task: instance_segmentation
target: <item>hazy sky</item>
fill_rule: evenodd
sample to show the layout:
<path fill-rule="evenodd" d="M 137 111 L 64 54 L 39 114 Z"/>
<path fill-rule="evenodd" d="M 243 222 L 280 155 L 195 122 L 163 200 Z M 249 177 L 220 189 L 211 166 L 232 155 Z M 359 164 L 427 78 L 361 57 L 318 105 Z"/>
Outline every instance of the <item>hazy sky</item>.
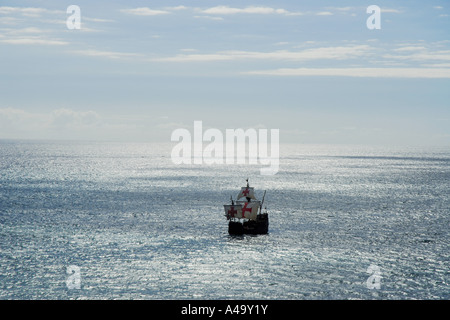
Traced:
<path fill-rule="evenodd" d="M 281 142 L 434 145 L 450 145 L 450 2 L 434 0 L 380 1 L 173 1 L 0 1 L 0 138 L 97 139 L 170 142 L 171 132 L 177 128 L 191 128 L 194 120 L 202 120 L 204 128 L 256 128 L 279 129 Z M 366 25 L 368 6 L 373 4 L 381 7 L 381 29 L 369 30 Z M 68 5 L 78 5 L 81 10 L 81 28 L 70 30 L 66 25 Z"/>

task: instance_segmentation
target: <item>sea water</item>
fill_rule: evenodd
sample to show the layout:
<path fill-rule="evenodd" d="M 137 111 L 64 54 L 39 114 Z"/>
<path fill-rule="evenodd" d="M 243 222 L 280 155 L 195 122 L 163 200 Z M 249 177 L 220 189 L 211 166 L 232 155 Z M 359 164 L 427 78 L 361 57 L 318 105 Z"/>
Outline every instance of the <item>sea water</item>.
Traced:
<path fill-rule="evenodd" d="M 260 176 L 260 165 L 177 165 L 171 162 L 171 144 L 92 142 L 4 141 L 0 142 L 0 299 L 359 299 L 449 299 L 450 237 L 450 150 L 446 148 L 398 148 L 310 145 L 280 145 L 280 170 L 275 176 Z M 236 196 L 248 177 L 259 199 L 267 190 L 264 204 L 270 216 L 269 235 L 229 236 L 223 206 Z"/>

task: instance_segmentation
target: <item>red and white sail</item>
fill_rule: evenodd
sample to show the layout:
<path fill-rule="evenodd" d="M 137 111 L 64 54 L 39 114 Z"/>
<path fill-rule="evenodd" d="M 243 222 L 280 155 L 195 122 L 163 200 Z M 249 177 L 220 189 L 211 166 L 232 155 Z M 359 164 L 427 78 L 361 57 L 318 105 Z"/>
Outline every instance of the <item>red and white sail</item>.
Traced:
<path fill-rule="evenodd" d="M 228 220 L 232 218 L 236 218 L 240 219 L 243 218 L 251 220 L 256 220 L 257 214 L 260 207 L 261 201 L 254 201 L 250 202 L 244 201 L 237 201 L 237 203 L 232 205 L 224 205 L 225 212 L 225 216 L 226 216 Z"/>
<path fill-rule="evenodd" d="M 254 194 L 254 188 L 252 187 L 242 187 L 237 197 L 238 200 L 244 197 L 256 200 L 256 198 Z"/>
<path fill-rule="evenodd" d="M 238 202 L 242 207 L 242 212 L 243 218 L 245 218 L 251 220 L 256 220 L 257 214 L 260 207 L 261 202 L 259 201 L 253 201 L 249 202 L 243 201 L 238 201 Z"/>
<path fill-rule="evenodd" d="M 242 205 L 240 204 L 236 204 L 232 205 L 224 205 L 225 213 L 227 220 L 231 219 L 232 218 L 243 218 L 242 209 Z"/>

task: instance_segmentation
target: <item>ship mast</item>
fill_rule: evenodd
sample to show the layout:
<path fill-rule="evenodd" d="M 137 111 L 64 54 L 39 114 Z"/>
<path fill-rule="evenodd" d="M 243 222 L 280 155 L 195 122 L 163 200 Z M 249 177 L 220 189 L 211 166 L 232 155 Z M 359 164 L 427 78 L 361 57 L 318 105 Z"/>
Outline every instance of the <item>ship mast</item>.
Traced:
<path fill-rule="evenodd" d="M 263 205 L 266 192 L 266 191 L 265 189 L 264 193 L 260 206 L 260 215 L 262 212 L 262 207 Z"/>
<path fill-rule="evenodd" d="M 248 180 L 250 179 L 247 178 L 246 180 L 247 184 L 247 188 L 249 188 L 249 184 Z M 249 201 L 250 203 L 251 199 L 250 197 L 246 197 L 248 203 Z"/>

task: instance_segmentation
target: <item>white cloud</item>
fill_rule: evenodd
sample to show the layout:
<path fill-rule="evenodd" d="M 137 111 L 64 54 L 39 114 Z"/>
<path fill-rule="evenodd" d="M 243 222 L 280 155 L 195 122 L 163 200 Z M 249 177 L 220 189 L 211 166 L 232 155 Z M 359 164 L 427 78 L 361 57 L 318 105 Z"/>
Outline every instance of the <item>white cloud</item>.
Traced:
<path fill-rule="evenodd" d="M 197 50 L 198 49 L 188 48 L 182 48 L 184 49 L 180 49 L 180 51 L 185 52 L 196 52 Z"/>
<path fill-rule="evenodd" d="M 2 125 L 1 127 L 7 126 L 14 125 L 18 122 L 22 121 L 25 119 L 32 117 L 32 115 L 27 112 L 23 110 L 11 108 L 0 108 L 0 120 Z"/>
<path fill-rule="evenodd" d="M 134 115 L 127 114 L 123 115 L 101 114 L 91 110 L 78 111 L 68 108 L 61 108 L 49 111 L 35 112 L 10 107 L 8 108 L 0 108 L 0 139 L 73 139 L 133 141 L 168 141 L 170 134 L 174 127 L 179 128 L 180 124 L 169 123 L 169 118 L 153 116 L 149 117 L 138 114 Z"/>
<path fill-rule="evenodd" d="M 96 125 L 100 123 L 100 116 L 95 112 L 90 110 L 88 111 L 76 111 L 69 109 L 64 108 L 55 110 L 50 113 L 49 122 L 49 126 L 66 127 L 74 126 L 77 127 L 91 126 Z"/>
<path fill-rule="evenodd" d="M 402 11 L 398 10 L 399 9 L 387 8 L 381 8 L 381 13 L 402 13 Z"/>
<path fill-rule="evenodd" d="M 258 6 L 251 6 L 244 8 L 237 8 L 226 6 L 218 6 L 212 7 L 207 9 L 201 10 L 202 13 L 216 15 L 244 14 L 273 14 L 296 15 L 302 14 L 298 12 L 291 12 L 285 9 L 279 8 L 266 7 Z"/>
<path fill-rule="evenodd" d="M 328 11 L 324 11 L 316 13 L 316 15 L 323 16 L 328 16 L 333 15 L 333 13 Z"/>
<path fill-rule="evenodd" d="M 14 29 L 9 28 L 1 29 L 0 30 L 1 30 L 5 33 L 4 34 L 10 35 L 25 34 L 41 34 L 47 32 L 47 30 L 35 27 L 24 27 L 26 28 Z"/>
<path fill-rule="evenodd" d="M 348 7 L 328 7 L 325 9 L 330 10 L 334 10 L 342 12 L 346 12 L 354 10 L 356 10 L 356 8 L 355 7 L 351 7 L 347 6 Z"/>
<path fill-rule="evenodd" d="M 37 14 L 42 13 L 46 11 L 46 9 L 40 8 L 29 8 L 13 7 L 9 7 L 4 6 L 0 7 L 0 14 L 10 14 L 14 13 L 31 14 Z"/>
<path fill-rule="evenodd" d="M 48 29 L 44 29 L 36 27 L 25 27 L 23 28 L 4 28 L 0 30 L 3 33 L 1 41 L 3 43 L 11 44 L 16 45 L 46 45 L 55 46 L 68 45 L 69 42 L 56 38 L 52 38 L 47 35 L 52 31 Z"/>
<path fill-rule="evenodd" d="M 95 57 L 109 58 L 111 59 L 130 58 L 143 56 L 141 54 L 133 53 L 129 53 L 110 51 L 104 51 L 92 49 L 88 49 L 86 50 L 71 50 L 70 53 L 74 53 L 80 55 Z"/>
<path fill-rule="evenodd" d="M 171 7 L 167 7 L 164 9 L 168 10 L 172 10 L 177 11 L 182 10 L 186 10 L 189 8 L 183 5 L 178 5 L 180 6 Z"/>
<path fill-rule="evenodd" d="M 221 17 L 216 16 L 200 15 L 202 16 L 197 15 L 195 16 L 194 17 L 194 18 L 201 19 L 206 19 L 218 21 L 222 21 L 225 20 Z"/>
<path fill-rule="evenodd" d="M 443 50 L 433 51 L 421 50 L 418 52 L 411 50 L 412 54 L 399 55 L 387 54 L 383 55 L 384 58 L 401 60 L 406 61 L 406 60 L 415 61 L 419 61 L 425 63 L 429 63 L 432 61 L 450 61 L 450 50 Z"/>
<path fill-rule="evenodd" d="M 426 47 L 420 46 L 403 46 L 405 47 L 396 48 L 398 49 L 393 49 L 393 51 L 398 52 L 407 52 L 412 51 L 414 52 L 426 50 Z"/>
<path fill-rule="evenodd" d="M 170 57 L 160 58 L 151 59 L 151 61 L 170 62 L 202 62 L 217 61 L 232 60 L 233 58 L 234 57 L 228 54 L 218 53 L 216 54 L 182 54 Z"/>
<path fill-rule="evenodd" d="M 52 137 L 55 132 L 65 133 L 69 132 L 74 133 L 82 133 L 89 129 L 93 130 L 101 125 L 101 120 L 99 115 L 93 111 L 76 111 L 69 109 L 57 109 L 50 112 L 38 113 L 26 111 L 21 109 L 9 108 L 0 108 L 0 137 L 11 138 L 43 138 Z"/>
<path fill-rule="evenodd" d="M 424 64 L 425 67 L 440 68 L 450 68 L 450 63 L 437 63 L 433 64 Z"/>
<path fill-rule="evenodd" d="M 6 15 L 17 14 L 15 13 L 20 14 L 24 16 L 31 17 L 38 17 L 42 14 L 48 13 L 49 14 L 66 14 L 65 11 L 61 10 L 51 10 L 43 8 L 31 7 L 15 7 L 3 6 L 1 7 L 0 8 L 0 14 Z"/>
<path fill-rule="evenodd" d="M 114 22 L 114 20 L 108 19 L 96 18 L 92 18 L 83 16 L 82 19 L 83 21 L 98 22 Z"/>
<path fill-rule="evenodd" d="M 57 45 L 55 46 L 65 45 L 69 44 L 69 43 L 65 41 L 52 39 L 48 39 L 37 37 L 24 37 L 20 38 L 16 38 L 4 39 L 0 40 L 1 42 L 10 44 L 19 45 Z"/>
<path fill-rule="evenodd" d="M 129 9 L 123 9 L 119 11 L 129 14 L 141 16 L 152 16 L 161 15 L 170 14 L 170 12 L 165 10 L 157 10 L 151 9 L 147 7 L 139 7 L 141 8 Z"/>
<path fill-rule="evenodd" d="M 21 22 L 21 19 L 15 17 L 11 17 L 7 16 L 9 17 L 1 17 L 0 20 L 0 24 L 7 25 L 16 25 Z"/>
<path fill-rule="evenodd" d="M 371 47 L 367 45 L 356 45 L 354 46 L 328 47 L 308 49 L 300 51 L 295 51 L 281 50 L 269 52 L 235 51 L 224 51 L 211 54 L 182 54 L 170 57 L 153 59 L 157 61 L 172 62 L 189 62 L 212 61 L 238 60 L 249 59 L 268 60 L 301 61 L 311 60 L 332 59 L 340 60 L 354 58 L 370 54 L 371 50 Z"/>
<path fill-rule="evenodd" d="M 351 77 L 387 78 L 450 78 L 450 69 L 430 68 L 280 68 L 282 69 L 268 70 L 264 70 L 245 72 L 242 74 L 253 75 L 276 76 L 328 76 Z"/>
<path fill-rule="evenodd" d="M 276 46 L 284 46 L 289 44 L 289 42 L 285 41 L 281 41 L 273 44 Z"/>

